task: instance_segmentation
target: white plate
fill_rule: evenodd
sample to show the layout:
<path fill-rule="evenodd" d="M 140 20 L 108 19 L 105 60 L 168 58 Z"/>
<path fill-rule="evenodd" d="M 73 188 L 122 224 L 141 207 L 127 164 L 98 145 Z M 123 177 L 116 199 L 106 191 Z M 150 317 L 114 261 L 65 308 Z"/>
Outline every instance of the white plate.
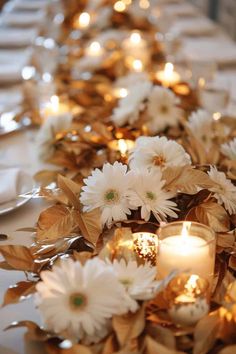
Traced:
<path fill-rule="evenodd" d="M 18 180 L 18 190 L 19 195 L 20 195 L 28 193 L 30 194 L 23 197 L 18 196 L 17 198 L 8 202 L 0 204 L 0 215 L 3 215 L 8 213 L 14 210 L 27 203 L 32 197 L 31 190 L 33 194 L 33 192 L 35 185 L 33 178 L 28 174 L 24 172 L 22 172 Z"/>

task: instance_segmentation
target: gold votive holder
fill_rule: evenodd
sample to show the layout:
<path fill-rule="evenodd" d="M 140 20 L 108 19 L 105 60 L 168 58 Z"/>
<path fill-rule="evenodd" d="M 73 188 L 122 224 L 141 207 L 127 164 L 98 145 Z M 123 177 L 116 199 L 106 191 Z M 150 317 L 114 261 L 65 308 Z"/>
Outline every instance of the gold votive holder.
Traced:
<path fill-rule="evenodd" d="M 185 326 L 192 326 L 194 325 L 209 312 L 209 302 L 208 297 L 209 283 L 206 279 L 202 278 L 195 274 L 191 274 L 182 273 L 171 280 L 167 286 L 164 292 L 164 297 L 167 302 L 168 306 L 168 312 L 171 319 L 176 325 Z"/>
<path fill-rule="evenodd" d="M 118 140 L 113 140 L 108 143 L 108 147 L 111 151 L 115 152 L 115 157 L 117 160 L 121 160 L 122 162 L 126 163 L 128 159 L 128 156 L 131 151 L 134 147 L 135 143 L 133 140 L 127 139 L 116 139 Z"/>
<path fill-rule="evenodd" d="M 213 281 L 215 261 L 216 239 L 214 231 L 205 225 L 195 222 L 179 221 L 171 223 L 165 225 L 159 229 L 159 243 L 157 261 L 158 278 L 163 279 L 174 270 L 195 274 L 207 280 L 211 286 Z"/>
<path fill-rule="evenodd" d="M 136 232 L 138 233 L 133 233 L 133 249 L 136 254 L 137 254 L 138 258 L 142 260 L 146 263 L 147 262 L 153 266 L 157 265 L 156 264 L 158 245 L 158 237 L 156 234 L 148 232 Z"/>

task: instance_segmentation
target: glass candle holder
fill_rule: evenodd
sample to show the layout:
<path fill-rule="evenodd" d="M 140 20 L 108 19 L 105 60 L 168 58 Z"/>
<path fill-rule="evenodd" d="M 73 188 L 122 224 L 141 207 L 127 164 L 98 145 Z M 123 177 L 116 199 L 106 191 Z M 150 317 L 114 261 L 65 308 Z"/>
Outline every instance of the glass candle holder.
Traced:
<path fill-rule="evenodd" d="M 216 240 L 214 231 L 210 228 L 202 224 L 194 222 L 179 221 L 167 224 L 159 229 L 159 243 L 157 261 L 158 272 L 157 272 L 159 280 L 165 278 L 168 274 L 174 270 L 178 270 L 190 274 L 195 274 L 207 280 L 211 287 L 214 274 L 215 258 Z"/>
<path fill-rule="evenodd" d="M 158 236 L 155 234 L 147 232 L 136 232 L 138 233 L 133 233 L 133 249 L 139 258 L 145 262 L 149 262 L 152 266 L 156 265 L 157 252 L 158 246 Z"/>
<path fill-rule="evenodd" d="M 178 325 L 186 326 L 190 326 L 194 325 L 203 317 L 208 313 L 209 309 L 208 291 L 209 285 L 208 281 L 194 274 L 187 274 L 183 273 L 178 275 L 170 281 L 166 288 L 164 292 L 164 297 L 168 304 L 168 312 L 173 322 Z"/>

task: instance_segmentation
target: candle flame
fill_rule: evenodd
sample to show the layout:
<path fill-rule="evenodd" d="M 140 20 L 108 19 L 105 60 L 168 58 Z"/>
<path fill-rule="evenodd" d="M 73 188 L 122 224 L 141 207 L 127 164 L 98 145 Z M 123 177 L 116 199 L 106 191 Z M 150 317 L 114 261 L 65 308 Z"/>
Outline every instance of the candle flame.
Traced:
<path fill-rule="evenodd" d="M 92 52 L 96 52 L 100 51 L 101 47 L 100 43 L 95 41 L 90 44 L 90 48 Z"/>
<path fill-rule="evenodd" d="M 114 10 L 118 12 L 122 12 L 126 10 L 126 5 L 124 1 L 117 1 L 114 5 Z"/>
<path fill-rule="evenodd" d="M 126 152 L 127 152 L 128 148 L 127 144 L 124 139 L 120 139 L 118 141 L 118 145 L 119 151 L 120 151 L 122 156 L 125 156 Z"/>
<path fill-rule="evenodd" d="M 164 69 L 165 77 L 167 78 L 171 78 L 174 70 L 174 67 L 172 63 L 168 62 L 167 64 L 166 62 Z"/>
<path fill-rule="evenodd" d="M 55 95 L 53 95 L 50 99 L 51 105 L 53 112 L 54 112 L 56 113 L 59 109 L 59 97 Z"/>
<path fill-rule="evenodd" d="M 189 234 L 189 231 L 191 227 L 191 222 L 189 222 L 185 221 L 184 223 L 183 221 L 183 225 L 181 235 L 183 239 L 184 242 L 186 242 L 188 238 Z"/>
<path fill-rule="evenodd" d="M 143 69 L 143 64 L 141 60 L 137 59 L 133 60 L 132 66 L 135 71 L 137 72 L 141 72 Z"/>
<path fill-rule="evenodd" d="M 139 44 L 141 40 L 141 36 L 139 32 L 136 31 L 132 33 L 130 37 L 130 41 L 134 44 Z"/>
<path fill-rule="evenodd" d="M 79 19 L 79 24 L 80 28 L 84 28 L 88 27 L 88 26 L 90 22 L 90 17 L 89 13 L 85 12 L 84 12 L 80 14 Z"/>

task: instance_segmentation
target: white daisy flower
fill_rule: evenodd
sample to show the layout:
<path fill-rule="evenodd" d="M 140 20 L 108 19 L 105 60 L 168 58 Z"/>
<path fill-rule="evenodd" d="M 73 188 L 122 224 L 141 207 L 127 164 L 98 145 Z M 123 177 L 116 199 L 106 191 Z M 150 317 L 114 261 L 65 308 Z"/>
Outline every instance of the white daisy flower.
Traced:
<path fill-rule="evenodd" d="M 232 160 L 236 160 L 236 138 L 235 138 L 228 143 L 222 144 L 221 146 L 221 150 L 222 154 L 223 154 L 227 157 Z"/>
<path fill-rule="evenodd" d="M 147 264 L 142 265 L 138 265 L 136 261 L 130 261 L 126 262 L 123 258 L 120 261 L 116 260 L 111 264 L 114 270 L 116 276 L 119 281 L 124 287 L 127 294 L 132 300 L 148 300 L 152 298 L 155 294 L 155 290 L 159 283 L 155 281 L 156 273 L 156 267 L 151 267 Z"/>
<path fill-rule="evenodd" d="M 91 176 L 84 180 L 85 186 L 83 186 L 80 200 L 84 206 L 83 211 L 89 211 L 99 207 L 102 213 L 101 218 L 102 224 L 111 225 L 112 220 L 119 221 L 127 219 L 127 215 L 131 214 L 126 196 L 127 189 L 129 188 L 129 173 L 127 173 L 127 166 L 115 161 L 114 166 L 109 163 L 104 164 L 102 171 L 96 168 L 93 172 Z"/>
<path fill-rule="evenodd" d="M 141 207 L 141 216 L 145 221 L 149 220 L 152 212 L 155 217 L 159 222 L 166 221 L 166 217 L 170 216 L 175 218 L 179 216 L 174 212 L 178 210 L 176 207 L 176 203 L 168 199 L 174 198 L 174 195 L 172 192 L 168 192 L 163 189 L 165 183 L 162 179 L 162 175 L 160 170 L 143 171 L 143 172 L 136 170 L 132 175 L 132 186 L 127 194 L 131 207 L 134 208 Z"/>
<path fill-rule="evenodd" d="M 208 189 L 215 194 L 214 195 L 220 205 L 224 204 L 225 209 L 229 212 L 230 216 L 232 214 L 236 214 L 236 188 L 228 178 L 227 180 L 225 173 L 221 172 L 219 172 L 216 168 L 216 167 L 211 166 L 210 170 L 208 173 L 209 177 L 218 185 L 210 188 Z"/>
<path fill-rule="evenodd" d="M 113 111 L 111 118 L 115 125 L 121 126 L 128 123 L 132 125 L 136 121 L 137 121 L 139 117 L 139 113 L 145 108 L 144 101 L 148 96 L 151 90 L 152 85 L 151 82 L 146 81 L 144 82 L 139 82 L 133 87 L 129 91 L 128 95 L 125 97 L 120 99 L 118 106 Z"/>
<path fill-rule="evenodd" d="M 102 335 L 106 335 L 106 328 L 108 320 L 115 314 L 123 314 L 127 310 L 124 306 L 124 291 L 113 271 L 107 264 L 98 258 L 95 258 L 86 262 L 84 266 L 79 262 L 75 262 L 70 259 L 65 260 L 61 262 L 60 266 L 54 266 L 51 271 L 43 271 L 41 274 L 42 281 L 37 284 L 36 302 L 43 318 L 44 322 L 48 329 L 56 333 L 66 332 L 71 337 L 78 340 L 84 340 L 89 341 L 89 338 L 95 340 Z"/>
<path fill-rule="evenodd" d="M 211 143 L 213 136 L 214 138 L 213 125 L 213 121 L 212 117 L 207 111 L 200 109 L 192 113 L 189 118 L 187 125 L 193 134 L 208 147 Z"/>
<path fill-rule="evenodd" d="M 136 141 L 136 146 L 131 154 L 129 159 L 131 168 L 134 169 L 136 168 L 141 169 L 145 168 L 149 170 L 154 169 L 164 169 L 171 166 L 183 166 L 191 164 L 191 160 L 190 156 L 186 153 L 182 146 L 172 140 L 169 140 L 165 137 L 161 137 L 157 136 L 155 137 L 139 137 Z"/>
<path fill-rule="evenodd" d="M 179 100 L 172 91 L 166 88 L 158 86 L 155 86 L 152 91 L 148 99 L 147 109 L 149 120 L 146 125 L 149 130 L 153 135 L 163 130 L 169 126 L 176 126 L 181 118 L 182 110 L 176 106 L 179 102 Z"/>
<path fill-rule="evenodd" d="M 69 129 L 70 129 L 72 122 L 73 117 L 70 113 L 66 113 L 55 117 L 48 117 L 43 124 L 40 129 L 36 137 L 36 143 L 38 147 L 39 155 L 42 159 L 46 159 L 50 157 L 53 153 L 53 142 L 57 133 L 65 131 Z"/>

